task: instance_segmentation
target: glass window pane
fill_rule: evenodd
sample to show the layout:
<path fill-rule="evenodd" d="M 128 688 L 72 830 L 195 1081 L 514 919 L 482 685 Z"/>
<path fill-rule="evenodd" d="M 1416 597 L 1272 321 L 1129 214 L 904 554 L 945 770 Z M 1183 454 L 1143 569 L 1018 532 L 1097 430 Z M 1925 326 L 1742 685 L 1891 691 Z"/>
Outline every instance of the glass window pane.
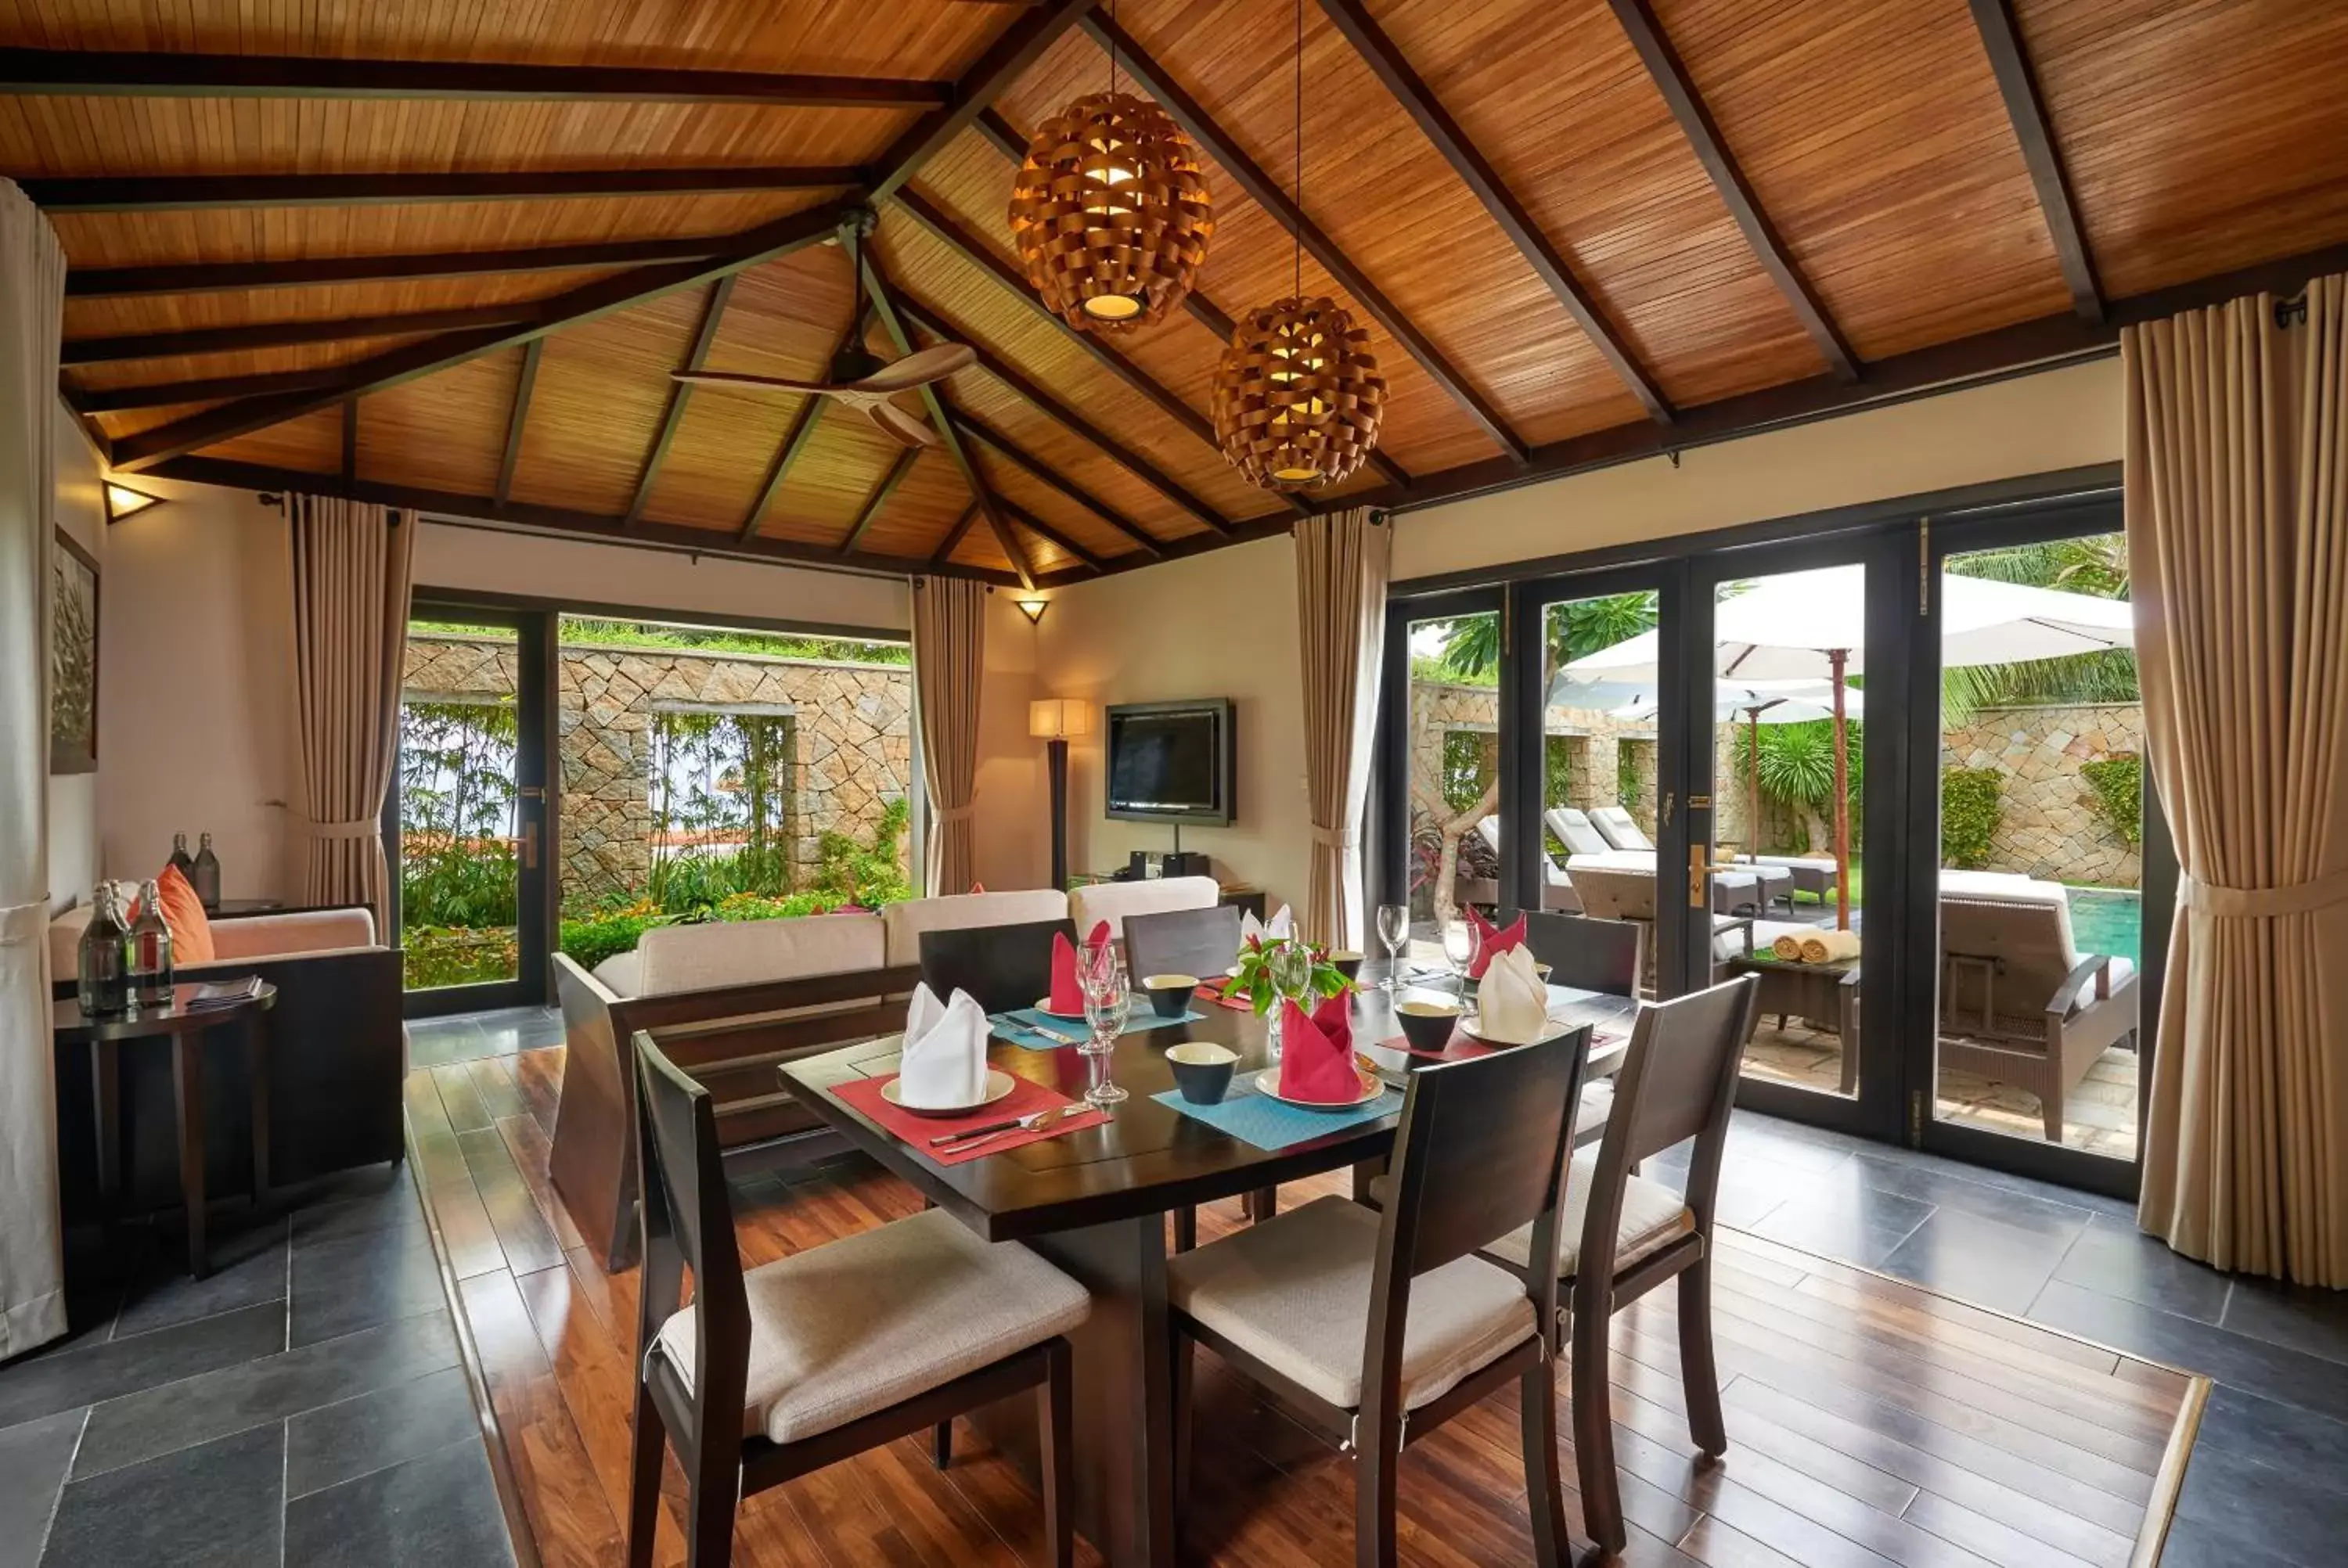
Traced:
<path fill-rule="evenodd" d="M 1467 906 L 1497 913 L 1498 888 L 1499 616 L 1488 612 L 1413 621 L 1409 626 L 1409 879 L 1412 938 L 1405 960 L 1423 968 L 1446 964 L 1447 932 L 1451 945 L 1450 961 L 1463 961 Z"/>
<path fill-rule="evenodd" d="M 1544 659 L 1541 822 L 1543 845 L 1541 908 L 1637 922 L 1647 928 L 1641 988 L 1653 993 L 1657 886 L 1653 842 L 1657 828 L 1657 727 L 1661 718 L 1653 675 L 1658 598 L 1652 590 L 1558 601 L 1543 610 Z M 1622 669 L 1622 661 L 1641 661 L 1639 670 Z M 1591 660 L 1606 663 L 1603 669 L 1584 668 Z"/>
<path fill-rule="evenodd" d="M 520 639 L 512 629 L 416 619 L 410 622 L 406 650 L 399 737 L 400 912 L 406 988 L 412 990 L 510 980 L 518 977 L 517 682 Z"/>

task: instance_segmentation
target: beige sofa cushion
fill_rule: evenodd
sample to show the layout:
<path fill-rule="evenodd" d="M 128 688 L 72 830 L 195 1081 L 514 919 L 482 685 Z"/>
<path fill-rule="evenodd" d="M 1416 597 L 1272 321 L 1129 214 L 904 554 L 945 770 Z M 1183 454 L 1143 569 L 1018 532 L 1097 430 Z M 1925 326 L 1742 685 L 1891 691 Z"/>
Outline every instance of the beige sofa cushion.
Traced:
<path fill-rule="evenodd" d="M 928 930 L 963 929 L 1066 918 L 1069 912 L 1068 895 L 1056 889 L 1035 889 L 947 896 L 907 900 L 886 907 L 881 916 L 886 930 L 887 962 L 891 965 L 912 965 L 920 963 L 920 935 Z"/>
<path fill-rule="evenodd" d="M 869 913 L 850 912 L 767 920 L 663 926 L 645 931 L 638 942 L 635 996 L 654 996 L 877 968 L 883 965 L 884 938 L 881 917 Z"/>
<path fill-rule="evenodd" d="M 216 964 L 378 948 L 372 914 L 363 907 L 297 911 L 211 921 Z M 77 972 L 79 940 L 95 911 L 86 901 L 51 920 L 48 936 L 53 979 L 71 978 Z M 204 966 L 180 966 L 192 971 Z"/>
<path fill-rule="evenodd" d="M 594 979 L 615 998 L 631 999 L 641 994 L 643 959 L 638 951 L 633 949 L 611 955 L 596 966 L 592 972 Z"/>
<path fill-rule="evenodd" d="M 1169 1261 L 1169 1292 L 1174 1307 L 1310 1392 L 1343 1409 L 1358 1408 L 1380 1223 L 1378 1213 L 1331 1195 Z M 1400 1377 L 1405 1409 L 1422 1407 L 1536 1332 L 1536 1314 L 1521 1283 L 1500 1268 L 1473 1256 L 1459 1258 L 1413 1280 Z"/>
<path fill-rule="evenodd" d="M 1068 913 L 1079 933 L 1089 933 L 1098 922 L 1107 921 L 1113 938 L 1123 938 L 1122 920 L 1129 915 L 1152 914 L 1213 907 L 1220 899 L 1220 886 L 1212 876 L 1184 876 L 1159 879 L 1097 883 L 1076 888 L 1067 895 Z"/>
<path fill-rule="evenodd" d="M 815 1436 L 935 1388 L 1076 1327 L 1088 1314 L 1089 1297 L 1084 1287 L 1017 1243 L 986 1243 L 942 1210 L 931 1210 L 764 1265 L 743 1277 L 753 1327 L 746 1389 L 745 1430 L 781 1443 Z M 698 1312 L 689 1305 L 665 1320 L 657 1343 L 690 1389 Z"/>

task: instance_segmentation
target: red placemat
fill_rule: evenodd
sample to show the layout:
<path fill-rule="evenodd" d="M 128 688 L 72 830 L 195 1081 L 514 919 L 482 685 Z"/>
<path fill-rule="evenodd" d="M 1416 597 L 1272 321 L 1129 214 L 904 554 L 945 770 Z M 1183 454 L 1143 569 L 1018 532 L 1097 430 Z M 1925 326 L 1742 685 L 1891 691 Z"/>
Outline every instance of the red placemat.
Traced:
<path fill-rule="evenodd" d="M 1199 999 L 1238 1010 L 1250 1010 L 1252 1007 L 1251 1000 L 1244 997 L 1225 998 L 1221 987 L 1212 986 L 1200 986 L 1196 994 Z"/>
<path fill-rule="evenodd" d="M 940 1150 L 932 1146 L 931 1139 L 1079 1102 L 1031 1080 L 1014 1077 L 1014 1088 L 1006 1097 L 976 1112 L 957 1118 L 917 1115 L 882 1099 L 882 1084 L 895 1081 L 891 1077 L 855 1080 L 831 1086 L 834 1095 L 939 1165 L 952 1165 L 1105 1123 L 1111 1118 L 1098 1109 L 1086 1108 L 1043 1131 L 1011 1131 L 978 1143 L 973 1148 Z"/>

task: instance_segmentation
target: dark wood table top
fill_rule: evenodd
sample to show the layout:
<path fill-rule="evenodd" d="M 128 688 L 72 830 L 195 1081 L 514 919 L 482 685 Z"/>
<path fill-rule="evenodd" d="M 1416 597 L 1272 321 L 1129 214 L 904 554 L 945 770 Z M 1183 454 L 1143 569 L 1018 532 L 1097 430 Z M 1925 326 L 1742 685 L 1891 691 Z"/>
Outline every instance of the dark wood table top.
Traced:
<path fill-rule="evenodd" d="M 126 1013 L 97 1016 L 86 1015 L 74 997 L 58 998 L 52 1001 L 52 1033 L 57 1044 L 74 1044 L 102 1040 L 121 1040 L 198 1032 L 239 1020 L 273 1007 L 278 989 L 272 983 L 263 981 L 255 996 L 202 1009 L 189 1009 L 184 1002 L 199 988 L 194 983 L 174 986 L 174 1001 L 170 1007 L 133 1007 Z"/>
<path fill-rule="evenodd" d="M 860 1077 L 885 1077 L 894 1072 L 901 1037 L 888 1037 L 787 1063 L 778 1070 L 785 1088 L 862 1150 L 989 1240 L 1014 1239 L 1161 1214 L 1386 1155 L 1399 1115 L 1340 1126 L 1326 1136 L 1276 1151 L 1262 1150 L 1151 1098 L 1175 1086 L 1165 1051 L 1183 1040 L 1215 1040 L 1240 1053 L 1239 1074 L 1265 1067 L 1266 1023 L 1254 1015 L 1198 1001 L 1200 1020 L 1132 1032 L 1120 1039 L 1112 1056 L 1112 1077 L 1131 1097 L 1110 1107 L 1111 1122 L 950 1167 L 938 1164 L 828 1091 L 832 1085 Z M 1551 1015 L 1570 1025 L 1592 1024 L 1619 1038 L 1600 1044 L 1590 1066 L 1594 1076 L 1619 1068 L 1636 1004 L 1628 999 L 1551 987 Z M 989 1049 L 992 1066 L 1081 1098 L 1089 1081 L 1087 1061 L 1074 1047 L 1032 1051 L 999 1039 Z M 1354 1042 L 1395 1084 L 1422 1061 L 1378 1043 L 1398 1036 L 1386 992 L 1373 989 L 1356 993 Z"/>

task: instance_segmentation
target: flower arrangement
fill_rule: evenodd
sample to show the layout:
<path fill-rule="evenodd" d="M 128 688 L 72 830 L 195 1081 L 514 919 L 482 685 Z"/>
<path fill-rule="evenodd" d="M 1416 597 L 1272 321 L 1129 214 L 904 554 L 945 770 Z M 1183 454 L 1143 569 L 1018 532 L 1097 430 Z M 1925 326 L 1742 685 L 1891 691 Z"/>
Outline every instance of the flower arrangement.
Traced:
<path fill-rule="evenodd" d="M 1279 990 L 1284 986 L 1301 1003 L 1308 997 L 1323 998 L 1341 994 L 1350 987 L 1345 975 L 1328 960 L 1327 949 L 1296 938 L 1250 936 L 1239 949 L 1234 968 L 1222 993 L 1224 999 L 1247 999 L 1258 1016 L 1269 1015 Z"/>

